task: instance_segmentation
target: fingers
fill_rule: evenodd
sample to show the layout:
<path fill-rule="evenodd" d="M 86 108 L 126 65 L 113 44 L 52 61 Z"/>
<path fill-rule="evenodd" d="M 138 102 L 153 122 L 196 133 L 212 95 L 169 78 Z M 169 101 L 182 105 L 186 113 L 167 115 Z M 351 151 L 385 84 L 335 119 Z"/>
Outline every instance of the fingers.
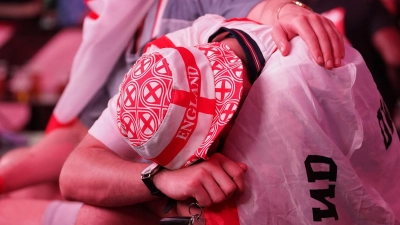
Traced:
<path fill-rule="evenodd" d="M 197 191 L 193 194 L 193 198 L 195 198 L 198 203 L 202 206 L 207 207 L 213 204 L 214 201 L 210 195 L 210 191 L 208 189 L 207 190 L 203 184 L 202 188 L 197 188 Z M 214 187 L 209 189 L 218 189 Z M 215 186 L 219 186 L 217 185 L 215 184 Z M 209 182 L 206 182 L 206 183 L 210 183 Z M 214 182 L 210 182 L 211 183 L 213 183 Z M 219 192 L 221 192 L 220 190 Z M 218 195 L 217 193 L 216 195 Z M 215 196 L 214 197 L 215 199 Z"/>
<path fill-rule="evenodd" d="M 192 190 L 197 190 L 193 193 L 193 197 L 197 200 L 199 204 L 206 207 L 216 203 L 219 203 L 227 199 L 232 196 L 236 189 L 236 185 L 223 169 L 220 166 L 218 162 L 214 162 L 208 163 L 207 161 L 207 166 L 205 163 L 203 168 L 198 168 L 195 175 L 198 179 L 194 182 L 190 186 Z M 198 184 L 197 181 L 201 181 Z"/>
<path fill-rule="evenodd" d="M 340 33 L 336 28 L 334 24 L 330 20 L 315 14 L 315 19 L 309 20 L 309 22 L 318 39 L 319 44 L 322 51 L 323 56 L 324 60 L 324 64 L 327 69 L 331 69 L 335 67 L 339 67 L 341 63 L 341 60 L 344 56 L 344 46 L 343 39 Z"/>
<path fill-rule="evenodd" d="M 234 182 L 235 186 L 238 190 L 238 191 L 243 192 L 244 190 L 244 182 L 243 177 L 244 173 L 247 169 L 247 166 L 243 163 L 240 164 L 232 161 L 226 158 L 219 157 L 219 163 L 220 161 L 222 167 L 226 173 L 230 180 Z M 245 169 L 241 168 L 245 166 Z M 229 188 L 228 186 L 227 189 Z"/>
<path fill-rule="evenodd" d="M 330 40 L 331 40 L 330 36 L 329 36 L 325 26 L 325 20 L 322 20 L 322 18 L 315 14 L 314 14 L 312 19 L 306 21 L 310 24 L 311 30 L 310 32 L 314 32 L 316 39 L 322 52 L 323 61 L 322 64 L 321 63 L 321 61 L 317 59 L 318 64 L 322 65 L 324 65 L 328 69 L 333 69 L 334 65 L 331 44 Z"/>
<path fill-rule="evenodd" d="M 329 36 L 331 39 L 331 44 L 333 52 L 334 59 L 334 63 L 335 67 L 339 67 L 341 64 L 341 59 L 343 59 L 345 55 L 344 40 L 343 36 L 335 26 L 333 22 L 330 20 L 326 19 L 325 22 L 328 23 L 326 27 L 327 27 L 327 31 Z"/>
<path fill-rule="evenodd" d="M 243 177 L 244 173 L 247 169 L 247 166 L 243 163 L 237 163 L 218 153 L 211 155 L 209 160 L 182 169 L 170 171 L 171 170 L 164 170 L 157 174 L 153 180 L 155 184 L 164 194 L 173 199 L 182 200 L 192 197 L 196 199 L 200 205 L 207 206 L 224 201 L 230 197 L 236 192 L 242 192 L 244 189 L 244 181 Z"/>
<path fill-rule="evenodd" d="M 286 13 L 286 15 L 281 17 L 278 22 L 273 28 L 272 36 L 275 42 L 284 56 L 288 54 L 290 46 L 285 46 L 286 42 L 298 34 L 306 43 L 310 51 L 312 56 L 316 63 L 329 69 L 340 66 L 341 60 L 344 56 L 344 44 L 343 37 L 333 23 L 328 19 L 318 14 L 307 11 L 302 11 L 296 10 L 298 15 Z M 284 7 L 286 9 L 290 9 L 290 7 Z"/>
<path fill-rule="evenodd" d="M 238 162 L 238 164 L 242 169 L 245 173 L 248 169 L 248 166 L 244 163 Z"/>
<path fill-rule="evenodd" d="M 196 200 L 203 206 L 208 206 L 212 204 L 219 203 L 229 198 L 236 192 L 240 192 L 244 191 L 244 182 L 243 177 L 244 173 L 247 169 L 247 166 L 243 163 L 237 163 L 225 157 L 220 154 L 215 154 L 206 162 L 202 162 L 208 164 L 204 164 L 203 174 L 198 174 L 196 175 L 202 177 L 202 182 L 204 190 L 208 193 L 208 196 L 202 196 L 196 195 Z"/>
<path fill-rule="evenodd" d="M 272 33 L 272 37 L 282 55 L 285 56 L 286 56 L 289 54 L 290 50 L 289 38 L 288 38 L 287 34 L 284 30 L 280 24 L 276 24 L 273 28 Z"/>
<path fill-rule="evenodd" d="M 330 57 L 330 48 L 329 43 L 325 40 L 327 40 L 327 35 L 325 31 L 319 22 L 314 22 L 314 29 L 309 22 L 308 17 L 302 16 L 293 23 L 294 29 L 299 28 L 293 32 L 299 33 L 298 34 L 304 41 L 307 45 L 310 51 L 312 56 L 316 63 L 322 66 L 326 66 L 326 62 Z M 318 37 L 317 35 L 318 32 L 322 32 L 322 34 L 320 33 Z M 318 31 L 313 30 L 318 28 Z"/>
<path fill-rule="evenodd" d="M 216 203 L 219 203 L 229 198 L 234 192 L 236 188 L 235 185 L 229 177 L 225 175 L 225 177 L 223 176 L 224 175 L 220 176 L 217 175 L 216 177 L 206 177 L 206 178 L 202 180 L 203 187 L 206 192 L 207 192 L 208 196 L 202 196 L 199 198 L 195 197 L 199 204 L 206 207 Z M 220 175 L 223 173 L 217 173 Z"/>

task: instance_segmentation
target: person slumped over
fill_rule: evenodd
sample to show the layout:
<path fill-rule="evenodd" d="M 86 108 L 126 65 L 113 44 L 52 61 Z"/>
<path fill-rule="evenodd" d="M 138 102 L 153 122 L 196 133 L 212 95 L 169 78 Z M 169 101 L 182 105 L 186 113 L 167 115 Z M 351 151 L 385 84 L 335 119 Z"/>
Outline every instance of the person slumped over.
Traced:
<path fill-rule="evenodd" d="M 119 94 L 110 100 L 108 109 L 103 112 L 104 116 L 97 123 L 105 122 L 107 116 L 109 124 L 116 123 L 119 131 L 116 135 L 122 135 L 131 148 L 145 159 L 151 160 L 168 169 L 177 169 L 188 166 L 199 159 L 207 159 L 207 153 L 210 147 L 234 116 L 254 82 L 263 69 L 265 62 L 276 49 L 271 36 L 271 29 L 248 19 L 240 19 L 226 20 L 222 17 L 215 15 L 207 15 L 198 19 L 191 27 L 169 34 L 149 43 L 146 48 L 147 52 L 135 63 L 125 77 L 121 85 Z M 103 140 L 102 133 L 99 128 L 94 128 L 90 130 L 94 136 L 98 135 Z M 190 35 L 195 29 L 197 35 Z M 225 136 L 231 126 L 225 129 Z M 114 146 L 115 142 L 108 145 Z M 117 114 L 117 120 L 113 119 Z M 121 141 L 121 137 L 115 138 Z M 204 43 L 199 45 L 195 43 Z"/>
<path fill-rule="evenodd" d="M 233 182 L 245 193 L 222 203 L 224 210 L 213 208 L 205 209 L 205 217 L 208 224 L 219 224 L 215 221 L 233 222 L 243 224 L 316 224 L 325 223 L 357 224 L 361 221 L 366 224 L 394 224 L 400 213 L 394 190 L 400 187 L 399 178 L 387 185 L 385 173 L 395 178 L 399 163 L 399 141 L 383 101 L 361 56 L 352 48 L 346 46 L 346 54 L 341 67 L 329 71 L 317 65 L 301 40 L 296 38 L 292 42 L 294 48 L 288 58 L 284 58 L 275 52 L 275 46 L 271 40 L 270 28 L 250 21 L 227 21 L 219 17 L 213 17 L 215 23 L 203 22 L 200 18 L 192 27 L 164 37 L 153 43 L 146 54 L 139 59 L 126 76 L 120 87 L 120 93 L 109 102 L 109 107 L 90 130 L 85 145 L 73 153 L 63 169 L 62 178 L 74 184 L 84 184 L 80 171 L 96 171 L 104 176 L 92 178 L 92 184 L 103 184 L 107 190 L 114 188 L 102 205 L 115 196 L 115 189 L 124 190 L 117 179 L 106 175 L 111 173 L 123 180 L 141 180 L 130 176 L 125 159 L 137 153 L 170 170 L 164 170 L 155 175 L 153 193 L 158 193 L 157 189 L 169 197 L 180 200 L 193 196 L 202 206 L 221 202 L 232 195 L 226 183 Z M 183 189 L 176 188 L 186 182 L 187 178 L 182 176 L 180 181 L 167 179 L 171 170 L 189 171 L 192 163 L 199 159 L 210 161 L 215 158 L 210 147 L 222 130 L 229 131 L 228 120 L 234 118 L 233 112 L 239 108 L 246 95 L 244 103 L 227 140 L 223 154 L 247 165 L 237 164 L 235 170 L 225 168 L 226 176 L 214 176 L 212 182 L 205 177 L 195 177 L 203 188 L 188 194 Z M 100 147 L 107 151 L 111 150 L 118 153 L 93 164 L 84 153 Z M 92 196 L 72 195 L 68 196 L 91 204 Z M 192 39 L 190 33 L 194 29 L 205 35 Z M 177 215 L 184 215 L 187 205 L 177 210 Z M 91 186 L 87 186 L 79 190 L 88 194 Z M 77 168 L 72 160 L 84 161 Z M 240 170 L 244 171 L 249 168 L 245 175 L 236 176 Z M 61 184 L 68 190 L 68 183 L 62 180 Z M 133 196 L 129 195 L 130 203 L 134 204 Z M 205 44 L 209 38 L 216 42 Z M 186 46 L 201 44 L 196 47 Z M 263 69 L 263 59 L 266 63 Z"/>
<path fill-rule="evenodd" d="M 99 191 L 114 182 L 104 176 L 82 174 L 78 177 L 73 175 L 76 170 L 84 171 L 82 160 L 88 160 L 102 168 L 115 172 L 115 168 L 110 170 L 104 162 L 108 157 L 99 158 L 101 154 L 96 154 L 96 160 L 90 156 L 81 158 L 82 151 L 86 151 L 90 154 L 98 150 L 117 153 L 122 161 L 135 159 L 137 154 L 129 144 L 137 142 L 146 142 L 148 146 L 153 145 L 151 149 L 163 151 L 168 148 L 174 152 L 166 157 L 160 157 L 159 164 L 171 169 L 183 168 L 200 158 L 208 158 L 209 147 L 221 132 L 227 134 L 231 125 L 227 125 L 233 114 L 237 110 L 253 82 L 261 71 L 265 60 L 276 49 L 271 36 L 271 30 L 247 19 L 230 22 L 219 16 L 209 15 L 196 21 L 192 29 L 198 29 L 199 36 L 179 39 L 169 36 L 164 37 L 150 44 L 146 52 L 134 65 L 126 75 L 120 87 L 122 91 L 110 100 L 108 107 L 90 130 L 89 134 L 77 149 L 71 154 L 62 170 L 61 181 L 61 190 L 65 197 L 91 204 L 104 206 L 112 201 L 114 206 L 125 203 L 115 203 L 116 199 L 111 199 L 113 194 L 106 194 L 110 199 L 98 201 L 95 192 Z M 212 170 L 211 180 L 219 189 L 208 190 L 191 187 L 188 192 L 173 187 L 169 190 L 161 190 L 165 195 L 174 199 L 181 200 L 193 197 L 204 207 L 231 197 L 235 190 L 242 190 L 242 176 L 247 167 L 243 164 L 233 162 L 218 154 L 212 157 L 217 164 Z M 143 202 L 143 196 L 150 194 L 138 177 L 145 193 L 136 192 L 138 196 L 129 195 L 129 204 Z M 100 177 L 108 182 L 105 186 L 97 184 L 94 192 L 89 183 Z M 178 205 L 177 213 L 187 213 L 187 205 Z M 193 47 L 189 47 L 188 41 L 193 43 L 206 43 Z M 180 153 L 172 164 L 167 160 L 175 157 L 174 153 Z M 190 178 L 182 175 L 178 178 L 189 182 Z M 157 207 L 157 213 L 161 216 L 161 210 L 164 204 Z M 68 186 L 73 183 L 82 185 L 82 189 L 75 186 Z M 214 42 L 206 44 L 211 34 Z M 246 32 L 233 29 L 231 27 L 243 28 Z M 172 34 L 177 37 L 184 33 L 177 32 Z M 211 30 L 209 20 L 214 22 Z M 242 47 L 246 49 L 250 54 L 243 52 Z M 151 157 L 141 154 L 146 160 Z M 170 46 L 170 48 L 160 49 L 157 48 Z M 187 29 L 180 32 L 192 32 Z M 257 51 L 256 56 L 250 53 Z M 160 143 L 164 148 L 157 147 Z M 182 44 L 186 47 L 176 47 Z M 151 150 L 146 153 L 154 154 Z M 236 38 L 240 38 L 241 45 Z M 250 41 L 251 45 L 244 45 Z M 263 43 L 270 43 L 264 47 Z M 174 131 L 176 138 L 172 138 Z M 128 140 L 124 140 L 123 133 Z M 221 25 L 226 25 L 220 30 Z M 119 115 L 116 121 L 117 111 Z M 168 141 L 170 147 L 166 147 Z M 167 183 L 172 184 L 171 179 Z"/>

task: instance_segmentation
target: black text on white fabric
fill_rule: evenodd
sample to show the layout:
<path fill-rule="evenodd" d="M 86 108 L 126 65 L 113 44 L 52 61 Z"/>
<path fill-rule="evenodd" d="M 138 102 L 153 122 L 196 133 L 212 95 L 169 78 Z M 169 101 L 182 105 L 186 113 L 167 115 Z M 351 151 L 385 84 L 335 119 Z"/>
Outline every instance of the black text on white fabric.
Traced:
<path fill-rule="evenodd" d="M 335 198 L 335 184 L 337 177 L 337 166 L 332 158 L 327 157 L 318 155 L 308 155 L 305 161 L 305 165 L 308 181 L 309 182 L 315 182 L 318 180 L 327 180 L 330 182 L 325 189 L 310 189 L 310 197 L 324 204 L 327 209 L 316 208 L 312 208 L 313 217 L 313 221 L 322 221 L 323 218 L 333 218 L 338 221 L 338 214 L 335 205 L 331 202 L 327 200 L 327 196 L 331 199 Z M 319 166 L 321 168 L 325 168 L 327 169 L 314 171 L 313 166 Z"/>
<path fill-rule="evenodd" d="M 394 130 L 394 125 L 391 119 L 390 114 L 385 104 L 381 98 L 380 107 L 377 112 L 377 115 L 378 121 L 381 131 L 386 149 L 388 149 L 389 148 L 391 143 L 392 143 L 392 137 Z"/>

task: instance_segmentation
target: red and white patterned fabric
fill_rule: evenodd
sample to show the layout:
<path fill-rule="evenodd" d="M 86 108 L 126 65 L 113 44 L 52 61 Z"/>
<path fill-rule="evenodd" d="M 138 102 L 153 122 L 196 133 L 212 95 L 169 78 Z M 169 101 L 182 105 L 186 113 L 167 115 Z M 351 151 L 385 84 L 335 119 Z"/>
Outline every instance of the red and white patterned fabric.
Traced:
<path fill-rule="evenodd" d="M 276 47 L 271 35 L 271 28 L 264 26 L 260 26 L 256 23 L 247 19 L 232 19 L 228 21 L 223 17 L 216 15 L 209 15 L 203 16 L 194 21 L 193 25 L 187 28 L 176 31 L 160 38 L 148 45 L 146 53 L 151 53 L 155 51 L 159 51 L 159 48 L 182 46 L 194 46 L 207 43 L 210 36 L 221 27 L 234 28 L 239 29 L 250 35 L 253 40 L 257 43 L 265 59 L 268 59 L 276 49 Z M 120 132 L 116 122 L 117 109 L 117 102 L 119 95 L 115 95 L 109 102 L 107 108 L 100 117 L 89 130 L 89 133 L 104 144 L 113 151 L 122 157 L 131 160 L 137 160 L 137 154 L 124 139 Z"/>
<path fill-rule="evenodd" d="M 143 55 L 126 75 L 120 87 L 120 93 L 117 104 L 117 123 L 120 131 L 132 148 L 145 159 L 149 159 L 169 169 L 178 169 L 189 165 L 201 158 L 207 159 L 207 152 L 210 146 L 224 127 L 230 120 L 238 107 L 243 87 L 243 66 L 241 60 L 231 51 L 227 45 L 220 43 L 212 43 L 194 47 L 179 47 L 162 49 L 152 53 Z"/>
<path fill-rule="evenodd" d="M 225 144 L 224 154 L 229 158 L 248 164 L 248 170 L 245 174 L 245 192 L 232 198 L 228 202 L 204 209 L 207 224 L 230 225 L 279 224 L 367 224 L 371 225 L 386 224 L 399 224 L 400 212 L 400 204 L 398 200 L 400 160 L 398 152 L 400 144 L 395 128 L 368 69 L 359 53 L 347 46 L 346 55 L 340 68 L 326 70 L 314 63 L 305 43 L 298 38 L 292 40 L 293 47 L 289 56 L 283 58 L 279 52 L 272 54 L 275 47 L 268 28 L 261 26 L 252 27 L 252 23 L 237 22 L 221 25 L 226 27 L 241 29 L 252 35 L 257 43 L 261 40 L 260 48 L 265 51 L 264 56 L 268 61 L 262 74 L 254 84 L 247 97 Z M 115 118 L 117 102 L 115 96 L 110 102 L 108 108 L 90 130 L 91 134 L 124 158 L 128 158 L 130 153 L 134 153 L 119 133 Z M 216 20 L 208 25 L 204 20 L 198 19 L 191 28 L 185 29 L 167 36 L 175 46 L 201 43 L 222 24 Z M 198 32 L 205 36 L 189 35 Z M 160 141 L 164 141 L 164 137 L 158 135 Z"/>
<path fill-rule="evenodd" d="M 206 210 L 207 224 L 229 225 L 278 224 L 317 225 L 379 225 L 383 224 L 398 225 L 400 220 L 400 203 L 398 195 L 400 186 L 399 169 L 400 171 L 400 144 L 397 132 L 382 98 L 362 57 L 358 52 L 346 45 L 346 55 L 340 68 L 328 70 L 315 64 L 304 42 L 298 37 L 293 39 L 291 53 L 284 58 L 279 52 L 272 55 L 266 65 L 263 72 L 252 87 L 242 107 L 226 142 L 223 154 L 229 158 L 247 164 L 248 169 L 245 175 L 245 190 L 236 200 L 238 221 L 231 221 L 236 215 L 221 213 L 221 210 Z M 223 208 L 223 212 L 235 212 L 230 208 Z"/>

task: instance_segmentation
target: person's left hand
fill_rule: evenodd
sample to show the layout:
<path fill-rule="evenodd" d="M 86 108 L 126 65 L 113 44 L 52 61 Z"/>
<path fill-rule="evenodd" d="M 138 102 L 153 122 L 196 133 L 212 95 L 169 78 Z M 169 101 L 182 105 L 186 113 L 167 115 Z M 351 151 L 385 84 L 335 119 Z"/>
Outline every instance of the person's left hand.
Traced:
<path fill-rule="evenodd" d="M 344 44 L 343 37 L 331 21 L 323 16 L 304 8 L 302 8 L 293 4 L 287 4 L 281 7 L 279 14 L 279 18 L 276 24 L 274 25 L 272 34 L 273 38 L 279 49 L 284 56 L 289 54 L 290 48 L 289 40 L 298 35 L 303 39 L 309 48 L 314 59 L 319 65 L 324 66 L 328 69 L 340 66 L 341 60 L 344 56 Z"/>
<path fill-rule="evenodd" d="M 236 192 L 241 193 L 244 189 L 244 174 L 247 169 L 246 165 L 242 163 L 233 161 L 219 153 L 214 153 L 209 159 L 182 169 L 174 170 L 161 170 L 153 179 L 155 185 L 162 193 L 171 198 L 177 200 L 185 200 L 191 198 L 196 199 L 199 204 L 204 207 L 210 206 L 213 204 L 222 202 L 229 198 Z"/>

